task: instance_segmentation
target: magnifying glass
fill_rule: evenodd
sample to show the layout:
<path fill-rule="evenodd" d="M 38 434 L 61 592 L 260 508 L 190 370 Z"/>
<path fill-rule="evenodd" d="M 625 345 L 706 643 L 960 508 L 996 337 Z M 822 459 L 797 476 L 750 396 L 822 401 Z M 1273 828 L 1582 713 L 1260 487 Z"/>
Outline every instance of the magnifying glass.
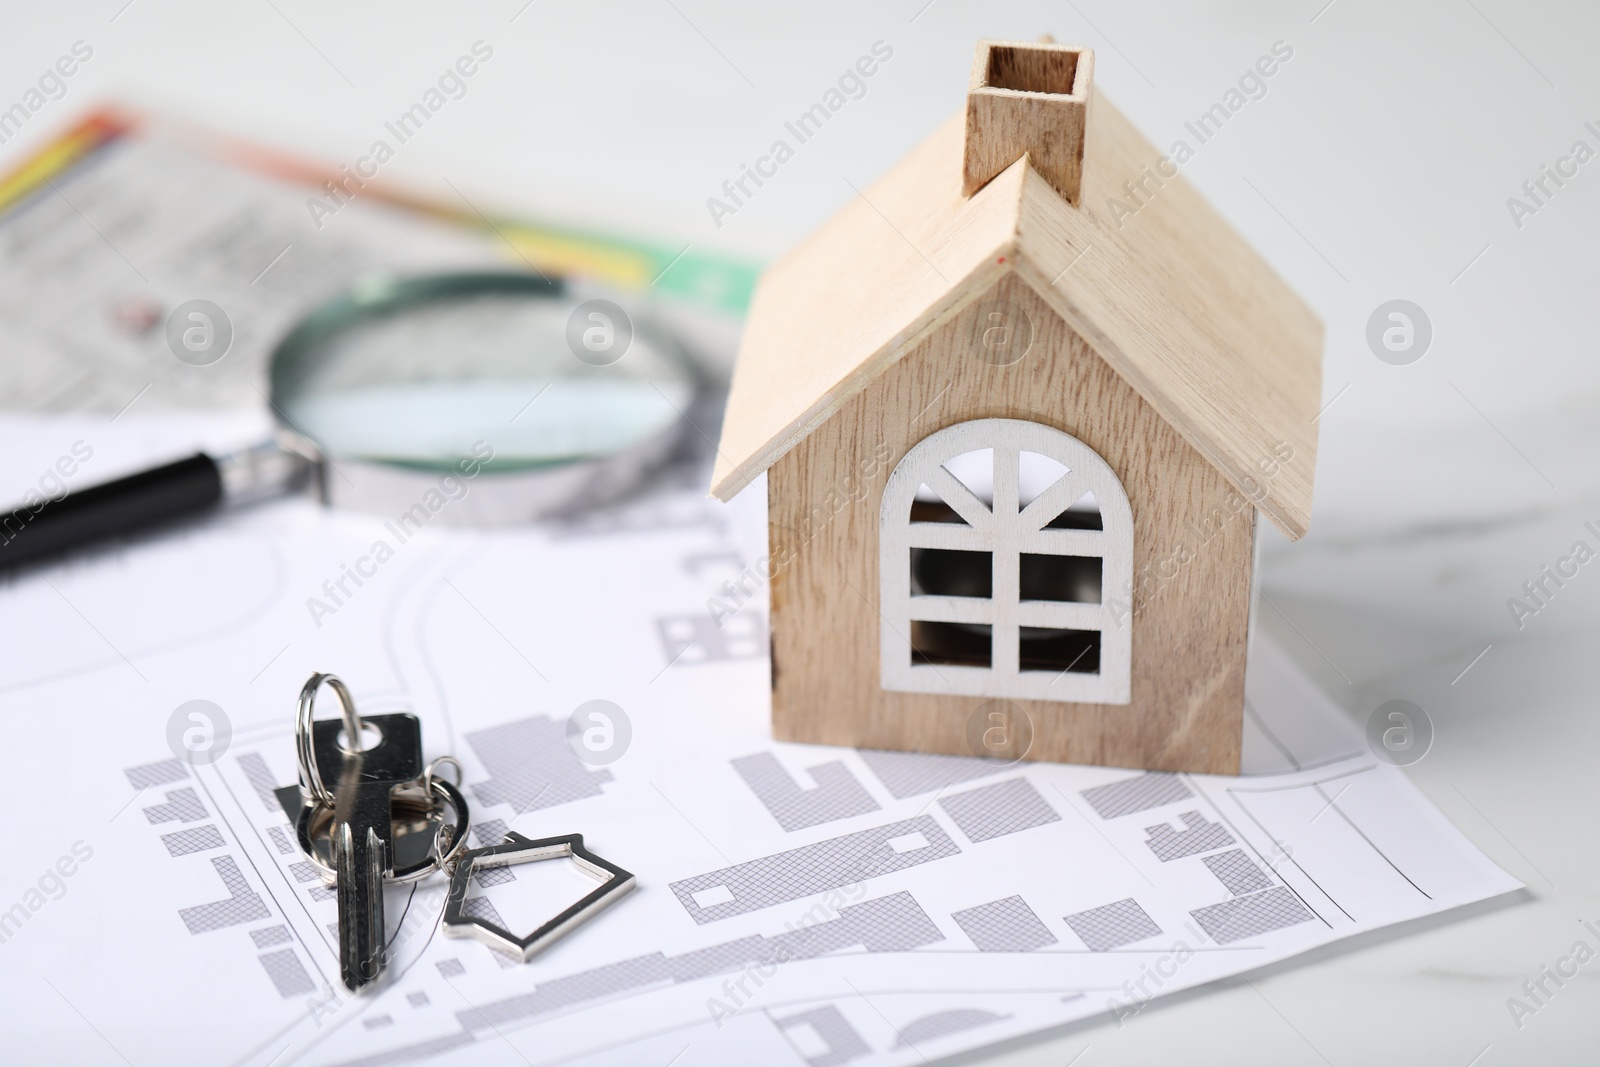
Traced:
<path fill-rule="evenodd" d="M 670 455 L 686 424 L 685 414 L 706 389 L 706 378 L 674 336 L 651 320 L 606 299 L 530 273 L 490 272 L 369 280 L 311 313 L 280 342 L 269 359 L 270 402 L 279 428 L 273 440 L 224 456 L 199 455 L 0 515 L 0 568 L 11 567 L 91 542 L 233 504 L 310 489 L 328 504 L 444 525 L 507 525 L 575 512 L 615 498 L 636 486 Z"/>

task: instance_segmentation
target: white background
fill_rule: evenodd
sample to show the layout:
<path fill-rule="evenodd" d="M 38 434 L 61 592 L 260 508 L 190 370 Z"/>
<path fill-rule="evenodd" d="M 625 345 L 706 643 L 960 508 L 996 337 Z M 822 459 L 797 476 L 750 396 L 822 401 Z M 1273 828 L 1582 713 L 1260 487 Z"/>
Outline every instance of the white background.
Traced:
<path fill-rule="evenodd" d="M 1505 202 L 1581 137 L 1600 149 L 1584 120 L 1600 121 L 1600 8 L 1511 2 L 1071 3 L 730 4 L 683 0 L 614 4 L 410 4 L 112 1 L 96 4 L 8 4 L 0 18 L 0 109 L 14 103 L 78 39 L 96 50 L 68 87 L 0 151 L 7 169 L 87 107 L 110 97 L 157 107 L 329 162 L 353 161 L 478 38 L 491 43 L 495 57 L 383 172 L 424 192 L 458 187 L 504 209 L 769 257 L 800 238 L 960 106 L 975 38 L 1054 36 L 1097 48 L 1097 85 L 1163 148 L 1279 39 L 1295 54 L 1185 171 L 1323 316 L 1327 329 L 1317 499 L 1311 537 L 1295 546 L 1269 534 L 1261 619 L 1359 720 L 1386 698 L 1411 698 L 1429 711 L 1438 736 L 1412 776 L 1477 844 L 1532 888 L 1521 901 L 1278 967 L 1248 982 L 1157 1003 L 1126 1026 L 1087 1023 L 997 1054 L 1004 1063 L 1144 1063 L 1165 1052 L 1193 1062 L 1378 1063 L 1423 1055 L 1437 1063 L 1583 1062 L 1600 1028 L 1600 983 L 1587 973 L 1517 1028 L 1505 1003 L 1599 919 L 1594 638 L 1600 622 L 1600 563 L 1591 563 L 1519 631 L 1505 602 L 1581 537 L 1600 549 L 1583 520 L 1600 521 L 1600 363 L 1594 357 L 1600 161 L 1590 163 L 1519 229 Z M 736 215 L 715 228 L 704 203 L 880 39 L 895 49 L 862 99 L 850 103 Z M 1380 363 L 1364 341 L 1368 315 L 1393 297 L 1421 304 L 1434 325 L 1432 350 L 1410 367 Z"/>

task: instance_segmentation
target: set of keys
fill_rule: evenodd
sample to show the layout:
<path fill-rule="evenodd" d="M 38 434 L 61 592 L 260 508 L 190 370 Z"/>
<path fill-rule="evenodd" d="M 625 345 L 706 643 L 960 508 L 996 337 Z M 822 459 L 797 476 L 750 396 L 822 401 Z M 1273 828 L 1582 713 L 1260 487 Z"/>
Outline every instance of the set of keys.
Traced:
<path fill-rule="evenodd" d="M 586 849 L 580 833 L 533 840 L 511 831 L 502 842 L 467 850 L 468 805 L 458 787 L 436 773 L 442 764 L 461 765 L 449 755 L 425 764 L 418 717 L 402 712 L 361 717 L 347 688 L 335 675 L 314 673 L 299 693 L 295 733 L 300 784 L 277 790 L 279 801 L 295 823 L 299 845 L 336 891 L 341 981 L 355 994 L 378 982 L 389 960 L 383 899 L 385 884 L 416 882 L 440 870 L 452 879 L 441 918 L 446 936 L 474 938 L 513 958 L 529 959 L 630 892 L 637 882 L 632 874 Z M 565 857 L 601 884 L 526 935 L 519 935 L 465 909 L 471 875 L 478 870 Z M 333 691 L 342 709 L 340 719 L 315 720 L 314 700 L 324 684 Z"/>
<path fill-rule="evenodd" d="M 313 674 L 300 693 L 295 727 L 300 786 L 279 791 L 286 810 L 293 804 L 299 845 L 336 889 L 341 980 L 354 993 L 376 983 L 388 962 L 383 886 L 419 880 L 439 870 L 452 871 L 466 845 L 468 804 L 456 786 L 435 773 L 442 762 L 456 763 L 448 756 L 425 765 L 419 719 L 408 712 L 360 716 L 345 685 L 336 676 Z M 314 720 L 314 697 L 324 684 L 333 691 L 343 709 L 340 719 Z"/>

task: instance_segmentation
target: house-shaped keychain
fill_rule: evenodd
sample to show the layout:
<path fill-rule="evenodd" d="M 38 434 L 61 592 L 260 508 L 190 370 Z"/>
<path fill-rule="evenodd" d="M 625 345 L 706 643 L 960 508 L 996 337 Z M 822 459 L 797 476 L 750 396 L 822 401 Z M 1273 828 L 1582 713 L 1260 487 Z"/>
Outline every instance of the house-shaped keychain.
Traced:
<path fill-rule="evenodd" d="M 1293 539 L 1305 534 L 1311 508 L 1323 340 L 1320 321 L 1178 172 L 1181 160 L 1161 154 L 1093 88 L 1090 50 L 1047 43 L 980 42 L 965 108 L 764 275 L 753 301 L 733 380 L 711 491 L 725 501 L 768 472 L 773 734 L 786 741 L 1230 774 L 1238 773 L 1259 510 Z"/>

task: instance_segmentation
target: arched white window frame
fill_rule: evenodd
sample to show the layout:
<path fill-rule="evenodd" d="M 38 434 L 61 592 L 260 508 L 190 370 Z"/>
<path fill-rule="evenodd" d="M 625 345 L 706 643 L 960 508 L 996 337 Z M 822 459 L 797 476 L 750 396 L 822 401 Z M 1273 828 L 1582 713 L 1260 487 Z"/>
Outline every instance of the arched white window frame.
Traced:
<path fill-rule="evenodd" d="M 911 448 L 892 473 L 883 492 L 880 516 L 881 685 L 885 690 L 1085 703 L 1125 704 L 1130 701 L 1131 619 L 1117 617 L 1109 606 L 1113 593 L 1131 586 L 1134 525 L 1125 489 L 1106 462 L 1084 443 L 1055 428 L 1023 420 L 989 418 L 961 423 L 938 431 Z M 912 595 L 909 554 L 914 547 L 989 552 L 994 560 L 991 598 Z M 1021 553 L 1100 557 L 1102 564 L 1100 604 L 1020 599 L 1019 581 Z M 1099 672 L 1020 671 L 1020 628 L 1024 626 L 1100 631 Z M 991 626 L 991 666 L 913 663 L 910 633 L 913 619 L 934 622 L 979 623 Z M 943 466 L 954 457 L 980 449 L 994 450 L 993 507 L 987 504 Z M 1024 507 L 1019 508 L 1020 452 L 1038 453 L 1063 465 L 1067 473 Z M 1047 528 L 1047 523 L 1090 492 L 1101 514 L 1101 530 Z M 910 521 L 913 498 L 925 484 L 963 519 L 964 523 Z"/>

